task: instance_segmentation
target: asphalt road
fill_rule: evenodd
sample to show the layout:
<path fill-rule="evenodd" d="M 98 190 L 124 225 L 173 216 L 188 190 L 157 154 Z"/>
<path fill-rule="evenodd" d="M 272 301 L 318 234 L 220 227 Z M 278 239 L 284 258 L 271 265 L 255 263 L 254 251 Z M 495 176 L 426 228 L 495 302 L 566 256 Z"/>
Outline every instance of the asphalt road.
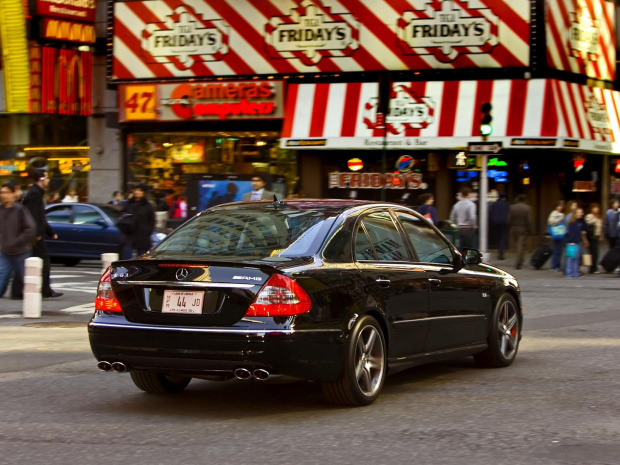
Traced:
<path fill-rule="evenodd" d="M 276 377 L 263 383 L 232 380 L 222 383 L 194 380 L 183 394 L 172 396 L 149 396 L 135 388 L 128 375 L 98 372 L 89 350 L 85 326 L 89 316 L 98 266 L 97 262 L 74 268 L 54 267 L 53 287 L 66 293 L 62 298 L 45 300 L 42 319 L 22 320 L 19 311 L 7 308 L 16 302 L 0 299 L 0 464 L 196 464 L 200 463 L 341 464 L 363 463 L 386 464 L 620 464 L 620 377 L 620 279 L 607 274 L 570 279 L 550 271 L 514 270 L 522 285 L 525 310 L 524 336 L 516 363 L 507 369 L 478 369 L 471 359 L 423 366 L 389 377 L 380 400 L 366 408 L 351 409 L 334 407 L 325 401 L 317 384 Z"/>

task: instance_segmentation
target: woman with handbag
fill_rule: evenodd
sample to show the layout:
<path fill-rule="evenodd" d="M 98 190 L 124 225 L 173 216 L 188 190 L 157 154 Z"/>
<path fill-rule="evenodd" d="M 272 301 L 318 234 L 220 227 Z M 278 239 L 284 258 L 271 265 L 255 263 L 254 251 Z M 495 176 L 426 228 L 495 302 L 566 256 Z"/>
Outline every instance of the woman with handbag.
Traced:
<path fill-rule="evenodd" d="M 565 270 L 566 277 L 572 278 L 581 276 L 579 269 L 583 247 L 589 247 L 589 243 L 587 238 L 586 225 L 584 218 L 584 212 L 582 208 L 578 207 L 574 212 L 567 224 L 565 260 L 566 272 Z"/>
<path fill-rule="evenodd" d="M 564 205 L 564 201 L 558 201 L 555 206 L 554 210 L 550 214 L 548 218 L 548 229 L 553 243 L 552 252 L 552 257 L 551 270 L 556 271 L 561 271 L 561 261 L 565 240 L 566 228 L 564 222 L 564 215 L 563 211 Z"/>
<path fill-rule="evenodd" d="M 589 248 L 591 257 L 589 267 L 589 271 L 591 274 L 598 273 L 599 242 L 603 240 L 603 218 L 602 220 L 600 205 L 597 203 L 592 203 L 589 208 L 589 213 L 586 215 L 585 220 L 587 228 L 587 238 L 590 244 Z M 586 264 L 584 259 L 584 266 Z"/>

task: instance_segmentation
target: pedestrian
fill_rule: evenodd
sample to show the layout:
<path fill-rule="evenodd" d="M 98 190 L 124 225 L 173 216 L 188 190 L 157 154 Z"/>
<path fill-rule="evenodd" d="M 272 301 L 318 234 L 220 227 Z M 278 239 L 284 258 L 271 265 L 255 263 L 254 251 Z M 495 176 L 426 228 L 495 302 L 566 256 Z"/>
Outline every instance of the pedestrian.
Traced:
<path fill-rule="evenodd" d="M 148 190 L 147 184 L 140 184 L 133 189 L 133 195 L 126 203 L 123 207 L 123 213 L 129 213 L 132 217 L 133 228 L 125 234 L 124 246 L 122 253 L 122 259 L 132 259 L 134 249 L 138 257 L 147 252 L 151 247 L 151 234 L 153 233 L 155 225 L 155 212 L 153 207 L 146 197 Z"/>
<path fill-rule="evenodd" d="M 515 258 L 515 265 L 516 269 L 520 269 L 522 265 L 527 239 L 531 231 L 531 207 L 525 203 L 526 199 L 525 195 L 521 194 L 516 197 L 514 204 L 510 206 L 509 213 L 509 229 L 512 243 L 515 247 L 516 251 Z"/>
<path fill-rule="evenodd" d="M 0 189 L 0 297 L 4 296 L 11 274 L 23 285 L 25 261 L 31 254 L 32 240 L 35 236 L 35 223 L 28 210 L 15 200 L 15 194 L 16 188 L 13 182 L 5 182 Z M 19 288 L 18 293 L 23 296 L 23 289 Z M 12 298 L 19 298 L 12 294 Z"/>
<path fill-rule="evenodd" d="M 23 199 L 23 205 L 27 208 L 35 222 L 36 227 L 34 244 L 32 250 L 32 255 L 43 259 L 42 278 L 42 296 L 45 298 L 53 298 L 62 296 L 64 293 L 55 291 L 51 288 L 50 281 L 50 259 L 45 239 L 46 236 L 56 240 L 58 236 L 47 222 L 45 214 L 45 203 L 44 199 L 45 191 L 49 184 L 49 177 L 47 171 L 38 169 L 33 174 L 33 183 Z"/>
<path fill-rule="evenodd" d="M 19 277 L 14 271 L 12 274 L 11 299 L 18 300 L 23 299 L 23 282 L 20 276 Z M 23 191 L 18 181 L 12 179 L 6 182 L 15 189 L 14 194 L 14 203 L 21 204 L 23 197 Z"/>
<path fill-rule="evenodd" d="M 271 191 L 265 189 L 266 181 L 264 175 L 260 174 L 254 174 L 251 180 L 252 188 L 252 192 L 244 194 L 243 199 L 245 201 L 273 200 L 275 193 Z"/>
<path fill-rule="evenodd" d="M 72 188 L 68 190 L 68 191 L 64 198 L 63 198 L 61 202 L 64 203 L 70 203 L 79 202 L 79 198 L 77 194 L 76 188 Z"/>
<path fill-rule="evenodd" d="M 589 270 L 590 274 L 598 273 L 599 244 L 603 239 L 603 222 L 600 210 L 600 205 L 597 203 L 592 203 L 589 208 L 589 212 L 585 217 L 587 237 L 592 261 Z"/>
<path fill-rule="evenodd" d="M 421 214 L 435 225 L 438 225 L 438 216 L 436 208 L 433 204 L 434 204 L 434 198 L 433 194 L 429 193 L 423 193 L 418 198 L 418 206 L 414 209 Z"/>
<path fill-rule="evenodd" d="M 568 201 L 565 206 L 565 212 L 564 210 L 565 216 L 565 221 L 566 225 L 570 221 L 572 216 L 576 210 L 578 206 L 577 202 L 575 201 Z"/>
<path fill-rule="evenodd" d="M 583 208 L 577 207 L 567 224 L 566 242 L 565 265 L 566 266 L 565 275 L 572 278 L 581 276 L 579 269 L 584 246 L 589 247 L 587 236 L 586 225 L 584 218 Z"/>
<path fill-rule="evenodd" d="M 562 271 L 561 261 L 564 248 L 566 231 L 565 216 L 563 212 L 564 208 L 564 201 L 562 199 L 556 203 L 555 207 L 551 212 L 548 218 L 547 222 L 549 233 L 551 237 L 553 246 L 552 249 L 552 257 L 551 270 L 556 271 Z"/>
<path fill-rule="evenodd" d="M 114 191 L 112 195 L 112 199 L 108 202 L 108 204 L 113 205 L 120 205 L 123 199 L 122 193 L 119 191 Z"/>
<path fill-rule="evenodd" d="M 466 248 L 475 248 L 476 239 L 475 237 L 477 222 L 476 204 L 470 199 L 471 189 L 466 187 L 461 190 L 461 199 L 454 204 L 450 214 L 450 220 L 458 227 L 459 246 L 461 249 Z"/>
<path fill-rule="evenodd" d="M 604 227 L 604 234 L 608 241 L 609 247 L 610 250 L 616 247 L 618 242 L 619 230 L 618 226 L 620 221 L 619 215 L 619 211 L 620 203 L 618 199 L 614 199 L 610 201 L 610 206 L 606 213 Z"/>
<path fill-rule="evenodd" d="M 489 224 L 491 229 L 495 234 L 497 240 L 498 260 L 504 260 L 505 256 L 504 256 L 508 241 L 508 225 L 510 206 L 509 202 L 506 200 L 507 196 L 505 192 L 499 192 L 499 197 L 496 201 L 492 203 L 489 209 Z"/>

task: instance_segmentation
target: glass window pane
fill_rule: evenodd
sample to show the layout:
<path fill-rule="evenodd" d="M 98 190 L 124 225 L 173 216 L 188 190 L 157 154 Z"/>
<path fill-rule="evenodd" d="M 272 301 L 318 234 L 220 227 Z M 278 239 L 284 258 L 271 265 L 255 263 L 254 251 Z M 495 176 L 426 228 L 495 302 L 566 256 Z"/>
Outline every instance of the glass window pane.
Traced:
<path fill-rule="evenodd" d="M 374 250 L 362 225 L 360 224 L 356 235 L 355 246 L 355 254 L 356 260 L 377 260 Z"/>
<path fill-rule="evenodd" d="M 375 212 L 365 217 L 363 221 L 376 251 L 378 260 L 395 261 L 405 261 L 409 259 L 407 251 L 401 235 L 400 235 L 392 218 L 387 212 Z"/>
<path fill-rule="evenodd" d="M 397 213 L 397 217 L 400 221 L 411 242 L 420 262 L 447 264 L 451 264 L 453 259 L 451 249 L 446 241 L 433 230 L 429 225 L 412 215 L 404 213 Z"/>
<path fill-rule="evenodd" d="M 103 220 L 102 215 L 93 208 L 86 206 L 79 205 L 75 207 L 75 214 L 73 222 L 75 224 L 94 224 L 98 220 Z"/>
<path fill-rule="evenodd" d="M 58 224 L 59 223 L 70 223 L 70 220 L 72 208 L 71 206 L 62 205 L 64 206 L 59 206 L 52 209 L 46 211 L 46 216 L 47 220 L 50 224 L 54 223 Z"/>

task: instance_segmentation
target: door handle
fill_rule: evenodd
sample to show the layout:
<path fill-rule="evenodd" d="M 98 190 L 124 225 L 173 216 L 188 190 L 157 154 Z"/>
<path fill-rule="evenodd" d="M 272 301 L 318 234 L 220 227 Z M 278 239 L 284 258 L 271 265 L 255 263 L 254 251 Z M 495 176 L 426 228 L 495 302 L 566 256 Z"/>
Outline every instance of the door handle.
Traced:
<path fill-rule="evenodd" d="M 429 282 L 433 287 L 437 287 L 441 285 L 441 280 L 439 279 L 431 278 L 430 277 Z"/>
<path fill-rule="evenodd" d="M 389 286 L 391 282 L 388 278 L 384 277 L 378 277 L 376 280 L 377 283 L 382 287 L 389 287 Z"/>

